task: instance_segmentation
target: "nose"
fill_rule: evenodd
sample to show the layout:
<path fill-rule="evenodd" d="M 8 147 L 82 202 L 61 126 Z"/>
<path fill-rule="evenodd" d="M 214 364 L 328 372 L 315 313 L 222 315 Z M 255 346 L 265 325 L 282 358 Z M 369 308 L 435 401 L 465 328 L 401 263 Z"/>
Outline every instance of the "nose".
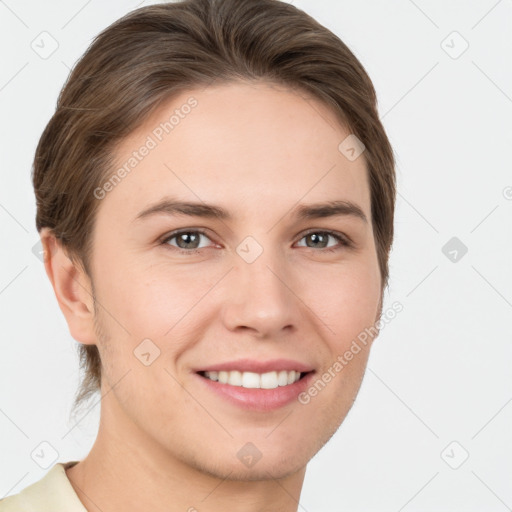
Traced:
<path fill-rule="evenodd" d="M 250 331 L 255 337 L 263 339 L 275 339 L 287 330 L 292 331 L 297 328 L 298 323 L 301 313 L 301 302 L 294 290 L 295 279 L 293 273 L 276 254 L 271 254 L 271 250 L 265 250 L 255 261 L 249 263 L 240 258 L 235 262 L 235 267 L 230 273 L 230 277 L 225 284 L 225 288 L 222 294 L 224 301 L 221 309 L 222 320 L 226 328 L 231 331 Z"/>

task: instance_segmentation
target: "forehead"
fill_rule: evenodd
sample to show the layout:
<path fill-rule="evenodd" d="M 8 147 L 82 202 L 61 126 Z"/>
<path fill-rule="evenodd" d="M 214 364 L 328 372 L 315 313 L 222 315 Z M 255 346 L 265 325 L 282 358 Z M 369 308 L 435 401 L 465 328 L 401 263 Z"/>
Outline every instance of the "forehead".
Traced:
<path fill-rule="evenodd" d="M 236 82 L 185 91 L 163 104 L 139 127 L 116 147 L 114 174 L 121 168 L 125 170 L 102 202 L 101 208 L 132 218 L 150 203 L 159 201 L 166 194 L 190 200 L 226 204 L 239 216 L 260 214 L 264 203 L 267 210 L 281 205 L 290 207 L 297 203 L 344 199 L 356 202 L 369 214 L 369 194 L 364 155 L 351 162 L 339 149 L 339 144 L 351 134 L 339 121 L 335 113 L 323 103 L 299 91 L 264 82 L 254 83 Z"/>

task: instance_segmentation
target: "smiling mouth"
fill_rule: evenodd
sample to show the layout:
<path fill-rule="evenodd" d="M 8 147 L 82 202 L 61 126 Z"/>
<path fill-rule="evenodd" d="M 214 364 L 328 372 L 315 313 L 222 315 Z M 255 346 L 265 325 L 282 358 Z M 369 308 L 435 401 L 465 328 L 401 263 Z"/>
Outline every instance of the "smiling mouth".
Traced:
<path fill-rule="evenodd" d="M 284 370 L 280 371 L 272 371 L 264 373 L 249 372 L 234 370 L 231 371 L 200 371 L 198 374 L 209 380 L 232 386 L 255 389 L 273 389 L 286 386 L 293 384 L 301 379 L 311 372 L 288 371 Z"/>

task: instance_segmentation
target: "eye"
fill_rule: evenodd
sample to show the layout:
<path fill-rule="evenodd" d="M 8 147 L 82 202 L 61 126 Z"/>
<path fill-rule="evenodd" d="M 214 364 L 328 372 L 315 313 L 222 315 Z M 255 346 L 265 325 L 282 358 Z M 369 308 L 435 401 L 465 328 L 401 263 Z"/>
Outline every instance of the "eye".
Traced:
<path fill-rule="evenodd" d="M 201 236 L 209 240 L 210 240 L 204 231 L 189 229 L 171 233 L 160 242 L 176 248 L 183 253 L 193 253 L 198 252 L 198 250 L 209 246 L 200 246 Z M 176 239 L 176 245 L 170 242 Z"/>
<path fill-rule="evenodd" d="M 177 231 L 171 233 L 162 240 L 160 244 L 170 246 L 179 252 L 185 254 L 192 254 L 200 252 L 200 249 L 211 247 L 207 245 L 201 245 L 201 237 L 211 241 L 204 230 L 187 228 Z M 324 252 L 330 252 L 339 250 L 345 247 L 351 247 L 352 243 L 348 238 L 339 233 L 328 231 L 320 231 L 311 231 L 302 236 L 301 240 L 307 240 L 306 245 L 301 247 L 321 249 Z M 329 238 L 336 240 L 338 243 L 333 245 L 329 245 Z"/>
<path fill-rule="evenodd" d="M 324 250 L 324 252 L 329 252 L 338 250 L 343 247 L 350 247 L 351 245 L 350 241 L 345 237 L 340 234 L 330 231 L 310 231 L 303 236 L 301 240 L 305 239 L 311 241 L 311 246 L 306 241 L 306 247 L 311 248 L 319 248 Z M 327 245 L 329 237 L 334 239 L 339 243 L 332 246 Z"/>

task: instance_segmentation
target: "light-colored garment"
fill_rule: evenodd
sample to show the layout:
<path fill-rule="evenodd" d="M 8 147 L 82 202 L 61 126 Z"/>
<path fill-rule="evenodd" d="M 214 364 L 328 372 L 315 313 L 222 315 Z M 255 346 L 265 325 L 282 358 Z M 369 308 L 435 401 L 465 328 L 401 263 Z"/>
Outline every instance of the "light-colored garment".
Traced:
<path fill-rule="evenodd" d="M 0 512 L 87 512 L 87 510 L 81 502 L 67 477 L 65 470 L 80 461 L 70 461 L 68 462 L 55 464 L 40 480 L 28 486 L 17 494 L 9 496 L 0 500 Z"/>

